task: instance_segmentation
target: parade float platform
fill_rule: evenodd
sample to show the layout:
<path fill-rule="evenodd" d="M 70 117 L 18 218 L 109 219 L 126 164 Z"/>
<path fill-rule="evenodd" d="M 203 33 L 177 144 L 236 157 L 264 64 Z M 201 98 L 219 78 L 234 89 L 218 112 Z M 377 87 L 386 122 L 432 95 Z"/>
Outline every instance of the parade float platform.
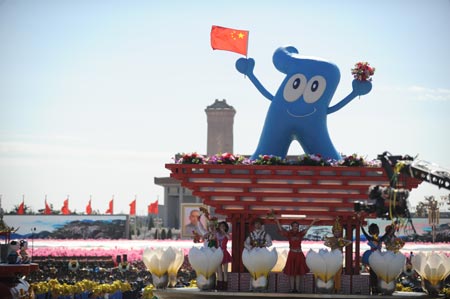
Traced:
<path fill-rule="evenodd" d="M 19 282 L 18 278 L 24 276 L 28 275 L 33 272 L 37 271 L 39 268 L 38 264 L 33 263 L 29 264 L 0 264 L 0 287 L 5 286 L 8 288 L 14 288 Z"/>
<path fill-rule="evenodd" d="M 194 298 L 198 299 L 217 298 L 226 298 L 243 299 L 260 298 L 273 299 L 286 298 L 332 298 L 365 299 L 369 297 L 368 295 L 356 295 L 334 294 L 313 294 L 291 293 L 271 293 L 249 292 L 209 292 L 201 291 L 195 288 L 184 288 L 180 289 L 175 289 L 157 290 L 153 291 L 154 295 L 159 299 L 190 299 Z M 395 292 L 394 294 L 389 296 L 385 295 L 373 295 L 374 298 L 385 299 L 406 298 L 413 298 L 417 297 L 430 299 L 431 297 L 424 293 L 402 292 Z"/>
<path fill-rule="evenodd" d="M 205 205 L 213 207 L 216 214 L 225 215 L 232 228 L 232 273 L 246 273 L 241 258 L 245 239 L 248 235 L 251 221 L 256 217 L 266 218 L 268 211 L 273 210 L 279 217 L 283 223 L 287 224 L 294 220 L 304 225 L 310 224 L 313 219 L 321 220 L 316 225 L 332 225 L 337 217 L 341 218 L 344 230 L 344 238 L 351 240 L 356 235 L 355 246 L 348 246 L 344 249 L 345 253 L 345 274 L 352 275 L 358 275 L 360 271 L 360 228 L 362 223 L 355 216 L 355 202 L 367 201 L 369 187 L 374 185 L 389 186 L 390 180 L 384 168 L 380 167 L 313 166 L 285 165 L 249 165 L 209 164 L 166 164 L 165 167 L 171 171 L 170 177 L 179 181 L 182 186 L 191 190 L 194 195 L 200 197 Z M 397 188 L 410 190 L 416 187 L 423 181 L 401 174 L 397 177 Z M 364 218 L 376 218 L 376 214 L 365 214 Z"/>
<path fill-rule="evenodd" d="M 39 268 L 38 264 L 34 263 L 30 263 L 32 264 L 0 264 L 0 280 L 7 278 L 10 278 L 18 276 L 22 276 L 27 275 L 33 272 L 38 270 Z"/>

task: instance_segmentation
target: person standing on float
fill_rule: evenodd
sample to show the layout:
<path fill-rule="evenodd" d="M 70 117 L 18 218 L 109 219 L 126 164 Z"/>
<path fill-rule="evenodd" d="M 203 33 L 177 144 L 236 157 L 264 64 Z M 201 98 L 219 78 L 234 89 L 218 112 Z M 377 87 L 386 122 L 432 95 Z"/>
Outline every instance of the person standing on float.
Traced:
<path fill-rule="evenodd" d="M 228 280 L 227 282 L 228 274 L 228 266 L 231 261 L 232 263 L 232 258 L 230 254 L 227 249 L 227 243 L 231 238 L 228 233 L 229 227 L 226 221 L 221 221 L 218 225 L 218 230 L 216 234 L 219 248 L 221 248 L 223 253 L 223 257 L 222 262 L 217 271 L 218 275 L 217 288 L 219 290 L 227 290 L 228 286 Z"/>
<path fill-rule="evenodd" d="M 255 248 L 263 248 L 272 246 L 272 239 L 270 235 L 264 230 L 263 226 L 264 222 L 263 219 L 259 218 L 255 218 L 252 222 L 253 228 L 254 228 L 246 239 L 244 243 L 244 248 L 250 251 L 251 250 Z M 253 287 L 251 283 L 250 286 L 250 291 L 253 291 Z"/>
<path fill-rule="evenodd" d="M 377 275 L 371 268 L 369 262 L 369 258 L 371 254 L 375 251 L 381 251 L 382 246 L 383 242 L 386 237 L 386 235 L 379 237 L 380 230 L 378 225 L 375 223 L 371 223 L 368 228 L 368 233 L 361 224 L 361 230 L 363 234 L 368 242 L 366 243 L 369 245 L 370 249 L 364 252 L 361 260 L 364 265 L 369 268 L 371 294 L 378 294 L 378 279 Z M 357 214 L 358 219 L 360 219 L 360 214 Z"/>
<path fill-rule="evenodd" d="M 256 247 L 260 247 L 260 248 L 273 246 L 272 245 L 272 239 L 270 235 L 264 230 L 263 226 L 264 222 L 261 218 L 258 218 L 254 219 L 252 224 L 253 224 L 254 229 L 249 235 L 246 239 L 244 243 L 244 247 L 249 250 L 250 250 Z"/>
<path fill-rule="evenodd" d="M 288 239 L 289 243 L 289 251 L 285 266 L 283 270 L 283 273 L 289 276 L 290 288 L 290 292 L 294 293 L 298 292 L 300 285 L 301 277 L 309 272 L 304 253 L 302 252 L 301 243 L 308 230 L 310 229 L 312 225 L 313 225 L 320 220 L 315 219 L 305 228 L 299 231 L 299 223 L 295 221 L 290 224 L 291 228 L 290 230 L 287 230 L 282 227 L 277 217 L 272 211 L 273 217 L 278 227 L 280 234 Z"/>
<path fill-rule="evenodd" d="M 206 247 L 213 248 L 218 248 L 217 233 L 217 219 L 213 218 L 215 219 L 210 219 L 208 223 L 208 232 L 203 236 L 204 244 Z"/>
<path fill-rule="evenodd" d="M 340 223 L 340 218 L 337 216 L 335 222 L 332 228 L 332 236 L 326 236 L 325 239 L 324 245 L 328 247 L 332 250 L 339 250 L 342 255 L 343 248 L 353 243 L 352 241 L 344 239 L 342 236 L 343 230 L 342 226 Z M 339 292 L 341 288 L 341 281 L 342 265 L 336 273 L 334 277 L 334 288 L 335 294 Z"/>
<path fill-rule="evenodd" d="M 401 238 L 398 238 L 395 234 L 396 229 L 397 231 L 396 224 L 394 223 L 385 227 L 385 235 L 384 242 L 386 250 L 391 251 L 395 253 L 399 252 L 400 249 L 404 247 L 405 243 Z"/>

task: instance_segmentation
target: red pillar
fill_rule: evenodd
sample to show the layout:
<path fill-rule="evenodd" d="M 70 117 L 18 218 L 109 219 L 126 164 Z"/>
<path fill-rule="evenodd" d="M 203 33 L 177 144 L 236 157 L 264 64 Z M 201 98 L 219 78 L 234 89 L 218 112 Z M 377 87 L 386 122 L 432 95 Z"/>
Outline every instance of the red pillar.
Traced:
<path fill-rule="evenodd" d="M 237 214 L 232 214 L 231 220 L 232 224 L 232 272 L 242 273 L 245 272 L 245 268 L 242 262 L 242 252 L 244 247 L 244 243 L 246 238 L 246 220 L 243 215 Z"/>
<path fill-rule="evenodd" d="M 354 274 L 360 274 L 360 263 L 361 259 L 360 254 L 360 232 L 361 222 L 359 221 L 357 221 L 355 227 L 355 253 L 356 251 L 355 260 L 355 270 Z"/>
<path fill-rule="evenodd" d="M 345 274 L 349 275 L 353 274 L 353 244 L 350 244 L 350 245 L 346 247 L 345 254 Z M 352 225 L 351 220 L 348 218 L 344 221 L 345 225 L 345 237 L 343 237 L 347 240 L 352 240 L 353 234 Z"/>

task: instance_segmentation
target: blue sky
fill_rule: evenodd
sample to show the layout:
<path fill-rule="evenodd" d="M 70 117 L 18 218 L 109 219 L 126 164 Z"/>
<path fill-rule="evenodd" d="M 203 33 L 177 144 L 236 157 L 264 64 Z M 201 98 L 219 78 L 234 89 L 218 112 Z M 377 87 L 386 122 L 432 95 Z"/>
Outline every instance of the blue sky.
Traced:
<path fill-rule="evenodd" d="M 44 207 L 44 196 L 57 209 L 69 194 L 71 210 L 84 211 L 91 194 L 93 209 L 104 213 L 113 194 L 115 199 L 115 212 L 129 213 L 129 203 L 137 196 L 137 214 L 145 214 L 147 205 L 159 198 L 163 201 L 163 189 L 153 183 L 154 177 L 170 176 L 164 166 L 178 152 L 206 152 L 206 117 L 204 109 L 216 99 L 224 99 L 237 110 L 234 127 L 234 153 L 251 155 L 256 147 L 269 103 L 233 66 L 239 54 L 212 50 L 209 43 L 211 25 L 250 30 L 249 56 L 256 60 L 255 74 L 268 90 L 275 93 L 284 76 L 272 65 L 273 51 L 280 46 L 290 44 L 298 48 L 301 54 L 322 57 L 335 63 L 341 70 L 341 80 L 331 104 L 336 103 L 351 91 L 351 69 L 357 61 L 367 61 L 376 68 L 372 92 L 327 117 L 330 135 L 338 151 L 345 154 L 357 153 L 370 159 L 387 150 L 394 154 L 409 154 L 450 169 L 450 157 L 448 136 L 450 103 L 450 1 L 269 1 L 257 4 L 238 1 L 207 2 L 199 1 L 44 1 L 0 0 L 0 191 L 3 207 L 10 210 L 22 200 L 36 211 Z M 450 193 L 426 183 L 409 196 L 413 204 L 427 195 L 439 196 Z M 300 145 L 292 144 L 290 154 L 303 154 Z"/>

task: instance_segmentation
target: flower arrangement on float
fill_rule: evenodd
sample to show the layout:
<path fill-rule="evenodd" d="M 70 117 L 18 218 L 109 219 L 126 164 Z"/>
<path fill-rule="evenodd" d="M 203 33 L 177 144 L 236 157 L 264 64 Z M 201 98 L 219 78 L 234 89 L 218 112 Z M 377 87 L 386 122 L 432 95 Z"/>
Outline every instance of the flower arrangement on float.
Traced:
<path fill-rule="evenodd" d="M 381 167 L 380 161 L 376 160 L 367 160 L 363 157 L 356 154 L 348 155 L 349 156 L 342 154 L 342 159 L 338 161 L 336 160 L 324 158 L 319 154 L 304 154 L 297 157 L 297 159 L 284 159 L 278 156 L 272 155 L 259 155 L 258 158 L 254 159 L 247 158 L 242 155 L 237 155 L 229 153 L 217 154 L 209 157 L 201 155 L 196 152 L 190 153 L 180 153 L 175 156 L 173 160 L 177 164 L 228 165 L 286 165 L 309 166 L 332 166 L 336 167 L 340 166 L 347 167 Z"/>
<path fill-rule="evenodd" d="M 331 166 L 334 161 L 329 159 L 325 159 L 319 154 L 313 155 L 315 154 L 305 154 L 300 156 L 299 155 L 296 165 L 307 166 Z"/>
<path fill-rule="evenodd" d="M 226 164 L 230 165 L 243 163 L 245 159 L 245 157 L 240 155 L 234 155 L 230 153 L 224 153 L 222 154 L 217 154 L 207 158 L 206 160 L 208 164 Z"/>

